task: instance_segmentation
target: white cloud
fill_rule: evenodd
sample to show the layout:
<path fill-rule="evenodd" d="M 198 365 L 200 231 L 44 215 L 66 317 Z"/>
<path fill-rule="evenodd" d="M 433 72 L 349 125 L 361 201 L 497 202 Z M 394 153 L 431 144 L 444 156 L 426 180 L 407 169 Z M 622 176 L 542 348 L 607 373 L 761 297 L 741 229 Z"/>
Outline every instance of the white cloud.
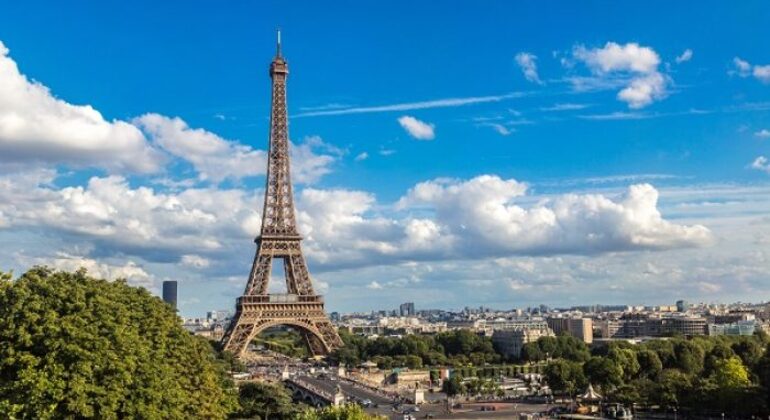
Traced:
<path fill-rule="evenodd" d="M 756 136 L 760 138 L 770 138 L 770 130 L 766 129 L 762 129 L 753 134 Z"/>
<path fill-rule="evenodd" d="M 629 104 L 629 107 L 635 109 L 644 107 L 650 104 L 656 99 L 663 98 L 666 94 L 666 80 L 662 74 L 656 72 L 645 76 L 633 79 L 629 85 L 618 93 L 618 99 L 619 99 Z"/>
<path fill-rule="evenodd" d="M 494 176 L 480 176 L 464 182 L 443 180 L 430 181 L 418 184 L 399 203 L 402 208 L 414 205 L 426 205 L 435 212 L 437 223 L 459 237 L 469 249 L 500 253 L 589 253 L 649 248 L 658 249 L 707 245 L 712 239 L 709 230 L 703 226 L 682 226 L 664 220 L 656 207 L 658 198 L 658 191 L 648 184 L 633 185 L 617 202 L 601 195 L 565 195 L 527 209 L 512 201 L 526 192 L 526 185 L 513 180 L 504 180 Z"/>
<path fill-rule="evenodd" d="M 770 83 L 770 65 L 764 65 L 760 66 L 756 64 L 753 69 L 753 76 L 759 80 L 764 83 Z"/>
<path fill-rule="evenodd" d="M 356 162 L 366 160 L 369 156 L 367 152 L 360 152 L 354 159 Z"/>
<path fill-rule="evenodd" d="M 584 62 L 593 71 L 599 73 L 609 73 L 619 71 L 626 71 L 636 73 L 649 73 L 656 72 L 660 61 L 658 54 L 652 49 L 648 47 L 643 47 L 636 43 L 629 43 L 622 45 L 613 42 L 609 42 L 602 48 L 587 49 L 583 46 L 578 46 L 574 49 L 573 54 L 575 58 Z"/>
<path fill-rule="evenodd" d="M 749 75 L 751 71 L 751 64 L 746 61 L 738 57 L 734 57 L 733 63 L 738 73 L 741 77 L 745 77 Z"/>
<path fill-rule="evenodd" d="M 183 266 L 191 267 L 197 269 L 201 269 L 206 268 L 210 266 L 210 261 L 206 258 L 193 254 L 182 255 L 180 262 Z"/>
<path fill-rule="evenodd" d="M 368 288 L 374 290 L 379 290 L 383 289 L 383 286 L 379 283 L 376 281 L 371 281 L 367 287 Z"/>
<path fill-rule="evenodd" d="M 198 173 L 200 179 L 219 182 L 229 178 L 236 179 L 264 174 L 266 166 L 266 153 L 261 150 L 255 150 L 250 147 L 226 140 L 204 129 L 192 129 L 180 118 L 170 118 L 162 115 L 151 113 L 134 119 L 134 123 L 148 133 L 154 140 L 158 144 L 171 154 L 190 162 Z"/>
<path fill-rule="evenodd" d="M 8 54 L 9 50 L 0 41 L 0 161 L 30 164 L 43 163 L 68 165 L 74 167 L 99 167 L 115 172 L 129 172 L 150 173 L 160 171 L 163 161 L 162 155 L 149 144 L 141 132 L 131 124 L 118 120 L 108 121 L 91 105 L 73 105 L 52 95 L 48 88 L 39 82 L 31 81 L 19 71 L 18 66 Z"/>
<path fill-rule="evenodd" d="M 499 134 L 505 136 L 512 134 L 515 130 L 507 127 L 505 125 L 498 123 L 485 123 L 481 125 L 485 125 L 488 126 L 492 128 Z"/>
<path fill-rule="evenodd" d="M 537 58 L 536 56 L 530 53 L 526 52 L 519 52 L 515 57 L 516 62 L 520 67 L 526 79 L 531 82 L 539 84 L 543 84 L 538 75 L 536 62 Z"/>
<path fill-rule="evenodd" d="M 507 93 L 509 94 L 487 96 L 456 98 L 448 98 L 433 100 L 366 107 L 359 107 L 306 112 L 295 115 L 292 117 L 305 117 L 318 116 L 341 115 L 367 113 L 389 112 L 436 108 L 455 107 L 483 103 L 499 102 L 504 100 L 522 97 L 524 93 Z"/>
<path fill-rule="evenodd" d="M 398 122 L 407 132 L 412 137 L 419 140 L 430 140 L 435 139 L 434 124 L 427 123 L 419 120 L 411 116 L 403 116 L 398 118 Z"/>
<path fill-rule="evenodd" d="M 729 74 L 736 75 L 744 78 L 752 76 L 763 83 L 770 83 L 770 65 L 751 65 L 749 62 L 738 57 L 734 57 L 733 62 L 735 69 L 728 72 Z"/>
<path fill-rule="evenodd" d="M 770 174 L 770 161 L 764 156 L 759 156 L 751 163 L 750 167 L 753 169 L 759 170 L 767 173 Z"/>
<path fill-rule="evenodd" d="M 151 113 L 134 119 L 134 123 L 145 131 L 161 147 L 173 155 L 191 163 L 198 174 L 199 179 L 221 182 L 227 179 L 238 179 L 264 175 L 267 164 L 267 153 L 236 142 L 224 139 L 214 133 L 198 128 L 190 128 L 185 121 L 177 117 L 173 118 Z M 331 171 L 330 167 L 342 151 L 326 144 L 317 136 L 306 137 L 302 144 L 291 144 L 290 149 L 292 161 L 292 176 L 295 181 L 301 183 L 313 183 Z M 317 154 L 315 150 L 321 150 L 330 154 Z"/>
<path fill-rule="evenodd" d="M 187 189 L 179 193 L 160 193 L 148 187 L 131 188 L 126 179 L 116 176 L 91 178 L 86 186 L 75 186 L 58 189 L 49 185 L 53 175 L 45 171 L 17 176 L 0 177 L 0 210 L 8 220 L 9 226 L 21 228 L 39 228 L 94 245 L 104 254 L 119 253 L 142 256 L 146 259 L 158 259 L 178 261 L 186 254 L 212 253 L 223 249 L 229 240 L 227 236 L 247 238 L 248 234 L 240 226 L 260 208 L 255 195 L 241 190 L 195 189 Z"/>
<path fill-rule="evenodd" d="M 560 103 L 547 107 L 541 107 L 540 110 L 543 111 L 552 112 L 578 110 L 584 109 L 590 107 L 590 104 L 567 103 Z"/>
<path fill-rule="evenodd" d="M 22 255 L 15 256 L 19 262 L 29 267 L 36 265 L 43 265 L 51 267 L 58 270 L 73 272 L 82 268 L 86 269 L 89 275 L 94 277 L 108 280 L 125 279 L 133 285 L 140 286 L 150 289 L 154 286 L 155 277 L 149 273 L 135 262 L 130 260 L 120 265 L 110 264 L 98 261 L 94 259 L 77 255 L 72 255 L 65 252 L 58 252 L 52 256 L 47 258 L 43 257 L 29 257 Z"/>
<path fill-rule="evenodd" d="M 690 49 L 686 49 L 681 55 L 677 56 L 675 60 L 677 64 L 679 64 L 690 61 L 691 60 L 693 55 L 693 51 Z"/>
<path fill-rule="evenodd" d="M 667 94 L 666 88 L 669 81 L 668 77 L 658 70 L 660 62 L 659 56 L 652 48 L 633 43 L 621 45 L 614 42 L 608 42 L 604 47 L 589 49 L 583 46 L 576 46 L 573 50 L 573 57 L 577 60 L 583 62 L 601 83 L 611 87 L 621 82 L 625 87 L 618 92 L 618 99 L 627 103 L 630 108 L 635 109 L 642 108 L 657 100 L 663 99 Z"/>

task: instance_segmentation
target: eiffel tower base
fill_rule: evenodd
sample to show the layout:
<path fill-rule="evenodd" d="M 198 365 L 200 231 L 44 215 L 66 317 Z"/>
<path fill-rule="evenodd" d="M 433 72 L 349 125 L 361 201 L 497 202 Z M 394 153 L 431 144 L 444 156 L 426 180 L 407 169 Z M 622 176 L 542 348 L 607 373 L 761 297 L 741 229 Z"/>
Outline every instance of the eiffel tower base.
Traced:
<path fill-rule="evenodd" d="M 313 295 L 272 295 L 253 295 L 243 296 L 238 299 L 236 305 L 236 313 L 222 341 L 224 345 L 223 349 L 230 352 L 237 357 L 242 357 L 252 340 L 261 332 L 273 326 L 284 325 L 297 328 L 304 338 L 309 349 L 313 356 L 323 356 L 328 354 L 333 350 L 342 346 L 342 341 L 325 313 L 321 296 Z"/>

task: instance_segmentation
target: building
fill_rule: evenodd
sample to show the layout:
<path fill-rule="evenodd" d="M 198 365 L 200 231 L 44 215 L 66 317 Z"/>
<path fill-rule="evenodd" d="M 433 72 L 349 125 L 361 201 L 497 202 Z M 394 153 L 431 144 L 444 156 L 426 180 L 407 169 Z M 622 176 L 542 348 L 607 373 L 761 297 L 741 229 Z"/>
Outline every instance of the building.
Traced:
<path fill-rule="evenodd" d="M 517 359 L 521 358 L 523 348 L 525 344 L 536 341 L 541 337 L 554 336 L 553 331 L 546 326 L 535 326 L 533 327 L 520 327 L 513 329 L 501 329 L 495 330 L 492 336 L 493 343 L 496 349 L 502 354 L 510 358 Z"/>
<path fill-rule="evenodd" d="M 601 333 L 601 337 L 605 339 L 614 338 L 657 337 L 662 337 L 676 335 L 692 336 L 699 335 L 704 335 L 708 332 L 706 319 L 701 317 L 689 316 L 675 316 L 649 317 L 641 314 L 632 316 L 626 315 L 620 319 L 598 321 L 598 326 Z"/>
<path fill-rule="evenodd" d="M 177 308 L 177 281 L 163 281 L 162 286 L 162 297 L 163 301 L 170 305 L 175 309 Z"/>
<path fill-rule="evenodd" d="M 589 344 L 593 342 L 593 320 L 589 318 L 563 317 L 547 318 L 547 326 L 557 335 L 564 333 L 570 335 L 583 341 L 584 343 Z"/>
<path fill-rule="evenodd" d="M 733 335 L 752 336 L 757 328 L 757 323 L 753 319 L 748 321 L 741 321 L 729 324 L 708 324 L 708 335 L 712 336 L 721 335 Z"/>
<path fill-rule="evenodd" d="M 405 302 L 407 303 L 402 303 L 399 307 L 399 313 L 401 317 L 414 316 L 415 314 L 415 307 L 413 302 Z"/>
<path fill-rule="evenodd" d="M 678 300 L 676 303 L 677 311 L 680 312 L 685 312 L 689 309 L 689 305 L 686 301 L 682 300 Z"/>

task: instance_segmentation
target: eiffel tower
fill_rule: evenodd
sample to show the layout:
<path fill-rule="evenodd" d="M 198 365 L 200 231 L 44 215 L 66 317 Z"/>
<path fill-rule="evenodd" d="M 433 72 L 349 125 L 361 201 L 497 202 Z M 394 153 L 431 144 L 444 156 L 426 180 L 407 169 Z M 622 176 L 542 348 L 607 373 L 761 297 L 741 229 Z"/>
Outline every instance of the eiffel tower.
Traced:
<path fill-rule="evenodd" d="M 322 296 L 315 294 L 301 248 L 301 237 L 297 231 L 290 168 L 288 125 L 286 98 L 286 81 L 288 74 L 288 64 L 281 54 L 281 43 L 279 30 L 276 55 L 271 64 L 269 72 L 272 82 L 272 94 L 268 164 L 261 234 L 255 239 L 257 250 L 244 294 L 236 300 L 236 312 L 222 340 L 223 348 L 239 357 L 243 355 L 253 338 L 267 328 L 279 325 L 285 325 L 297 328 L 303 336 L 313 356 L 327 354 L 343 344 L 336 330 L 325 313 Z M 268 288 L 273 262 L 277 258 L 282 259 L 287 289 L 287 294 L 269 294 Z"/>

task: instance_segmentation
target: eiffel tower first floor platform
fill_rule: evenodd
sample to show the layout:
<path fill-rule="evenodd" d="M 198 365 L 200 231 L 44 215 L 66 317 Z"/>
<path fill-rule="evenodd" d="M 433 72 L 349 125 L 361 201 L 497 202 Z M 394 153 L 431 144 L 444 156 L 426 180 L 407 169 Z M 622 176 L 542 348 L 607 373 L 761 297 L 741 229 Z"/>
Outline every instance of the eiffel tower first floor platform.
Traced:
<path fill-rule="evenodd" d="M 243 356 L 249 344 L 259 333 L 268 328 L 275 326 L 283 325 L 296 328 L 303 336 L 313 356 L 319 356 L 326 355 L 343 344 L 336 330 L 325 313 L 323 299 L 318 295 L 274 294 L 240 296 L 236 302 L 236 312 L 222 341 L 224 350 L 228 351 L 237 357 Z"/>

